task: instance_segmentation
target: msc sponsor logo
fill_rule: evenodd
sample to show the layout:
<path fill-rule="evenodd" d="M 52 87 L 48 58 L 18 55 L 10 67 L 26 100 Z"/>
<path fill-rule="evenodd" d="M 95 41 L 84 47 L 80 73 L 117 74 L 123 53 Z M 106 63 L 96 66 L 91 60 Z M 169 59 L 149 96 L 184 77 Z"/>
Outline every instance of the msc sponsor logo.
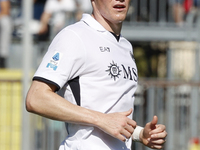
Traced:
<path fill-rule="evenodd" d="M 119 78 L 121 70 L 120 69 L 118 65 L 117 67 L 117 64 L 113 62 L 109 64 L 111 65 L 107 67 L 110 69 L 106 70 L 106 72 L 109 72 L 109 77 L 110 75 L 112 79 L 113 78 L 115 81 L 117 77 L 118 78 Z"/>
<path fill-rule="evenodd" d="M 136 82 L 138 81 L 138 77 L 136 68 L 135 68 L 128 66 L 124 66 L 122 63 L 121 66 L 122 69 L 119 68 L 121 67 L 117 65 L 117 62 L 116 64 L 113 60 L 108 67 L 108 68 L 110 68 L 105 71 L 109 73 L 108 75 L 112 78 L 114 79 L 114 81 L 122 75 L 123 75 L 123 78 L 126 79 L 131 80 Z"/>
<path fill-rule="evenodd" d="M 134 80 L 136 83 L 138 80 L 137 70 L 134 68 L 129 67 L 129 66 L 125 68 L 125 67 L 126 66 L 122 65 L 124 75 L 124 79 Z"/>

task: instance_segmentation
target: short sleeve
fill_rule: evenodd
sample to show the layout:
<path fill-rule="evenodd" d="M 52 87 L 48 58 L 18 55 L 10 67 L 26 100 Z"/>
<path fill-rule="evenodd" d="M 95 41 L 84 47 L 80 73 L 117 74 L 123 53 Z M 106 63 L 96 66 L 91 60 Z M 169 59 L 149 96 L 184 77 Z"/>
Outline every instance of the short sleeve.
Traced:
<path fill-rule="evenodd" d="M 84 69 L 85 57 L 85 49 L 81 39 L 79 38 L 78 34 L 77 34 L 73 31 L 65 28 L 56 36 L 50 45 L 47 52 L 43 58 L 43 59 L 41 63 L 34 76 L 34 78 L 42 78 L 46 80 L 50 81 L 58 85 L 60 89 L 65 83 L 66 83 L 70 80 L 77 77 L 82 73 Z"/>

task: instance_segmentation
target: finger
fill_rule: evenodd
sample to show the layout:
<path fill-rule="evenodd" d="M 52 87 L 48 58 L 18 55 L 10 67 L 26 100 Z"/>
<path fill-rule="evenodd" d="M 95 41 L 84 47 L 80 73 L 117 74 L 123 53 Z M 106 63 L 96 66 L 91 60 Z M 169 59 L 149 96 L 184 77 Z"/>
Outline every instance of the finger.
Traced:
<path fill-rule="evenodd" d="M 126 141 L 126 137 L 120 134 L 120 135 L 117 136 L 118 139 L 124 142 Z"/>
<path fill-rule="evenodd" d="M 157 124 L 156 127 L 156 128 L 160 128 L 162 131 L 166 129 L 165 125 L 161 124 Z"/>
<path fill-rule="evenodd" d="M 129 111 L 121 112 L 122 115 L 128 116 L 131 115 L 131 114 L 133 111 L 132 107 L 131 109 L 127 110 Z"/>
<path fill-rule="evenodd" d="M 137 124 L 134 120 L 130 119 L 129 118 L 127 123 L 129 123 L 127 124 L 133 127 L 135 129 L 137 125 Z"/>
<path fill-rule="evenodd" d="M 150 132 L 149 134 L 153 135 L 152 134 L 162 133 L 160 132 L 165 132 L 165 127 L 161 127 L 157 126 L 155 127 L 157 128 L 151 131 Z"/>
<path fill-rule="evenodd" d="M 163 145 L 153 145 L 152 149 L 163 149 Z"/>
<path fill-rule="evenodd" d="M 150 143 L 146 145 L 152 149 L 162 149 L 163 147 L 163 145 Z"/>
<path fill-rule="evenodd" d="M 167 136 L 167 132 L 165 131 L 157 133 L 154 134 L 151 134 L 151 138 L 155 138 L 153 139 L 160 138 L 165 138 Z"/>
<path fill-rule="evenodd" d="M 151 130 L 152 130 L 156 129 L 156 125 L 158 121 L 158 117 L 156 116 L 154 116 L 150 124 L 150 126 Z"/>
<path fill-rule="evenodd" d="M 125 129 L 121 131 L 122 136 L 123 135 L 128 139 L 131 137 L 132 133 L 131 133 Z"/>
<path fill-rule="evenodd" d="M 128 125 L 123 128 L 126 130 L 131 134 L 133 133 L 135 128 L 133 126 L 129 125 Z"/>
<path fill-rule="evenodd" d="M 149 147 L 153 149 L 162 149 L 164 145 L 164 144 L 166 141 L 164 139 L 160 140 L 162 139 L 156 140 L 151 139 L 150 141 L 149 139 L 148 147 Z"/>
<path fill-rule="evenodd" d="M 166 141 L 164 138 L 162 139 L 153 139 L 149 140 L 151 141 L 151 143 L 159 145 L 163 145 Z"/>

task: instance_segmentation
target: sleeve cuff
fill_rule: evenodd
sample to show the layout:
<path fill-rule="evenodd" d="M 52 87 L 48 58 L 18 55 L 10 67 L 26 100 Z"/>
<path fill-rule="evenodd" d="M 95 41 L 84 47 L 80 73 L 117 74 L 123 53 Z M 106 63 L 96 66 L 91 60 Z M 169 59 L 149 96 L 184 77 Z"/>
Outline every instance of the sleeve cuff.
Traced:
<path fill-rule="evenodd" d="M 41 77 L 35 76 L 34 76 L 32 80 L 34 80 L 32 81 L 36 80 L 49 84 L 55 85 L 57 87 L 56 91 L 58 91 L 60 88 L 60 86 L 56 83 L 47 79 Z"/>

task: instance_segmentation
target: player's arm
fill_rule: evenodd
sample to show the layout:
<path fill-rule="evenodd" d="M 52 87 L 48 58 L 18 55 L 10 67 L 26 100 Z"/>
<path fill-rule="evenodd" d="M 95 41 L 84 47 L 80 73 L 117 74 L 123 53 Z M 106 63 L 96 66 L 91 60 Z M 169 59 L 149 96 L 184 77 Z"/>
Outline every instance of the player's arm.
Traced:
<path fill-rule="evenodd" d="M 144 145 L 149 147 L 153 149 L 162 149 L 164 144 L 166 141 L 165 139 L 167 135 L 166 128 L 165 126 L 161 124 L 157 124 L 158 119 L 157 116 L 154 116 L 152 121 L 146 124 L 144 128 L 137 126 L 132 136 L 132 138 L 133 140 L 142 142 Z"/>
<path fill-rule="evenodd" d="M 82 124 L 86 125 L 95 126 L 99 128 L 108 134 L 124 142 L 126 138 L 130 138 L 133 132 L 136 125 L 135 121 L 132 120 L 127 117 L 128 116 L 132 113 L 132 110 L 126 111 L 128 112 L 116 113 L 104 114 L 99 112 L 87 109 L 73 104 L 63 98 L 55 93 L 55 91 L 57 87 L 54 85 L 34 80 L 28 92 L 26 100 L 26 107 L 27 111 L 46 117 L 51 119 L 68 122 L 71 123 Z"/>

